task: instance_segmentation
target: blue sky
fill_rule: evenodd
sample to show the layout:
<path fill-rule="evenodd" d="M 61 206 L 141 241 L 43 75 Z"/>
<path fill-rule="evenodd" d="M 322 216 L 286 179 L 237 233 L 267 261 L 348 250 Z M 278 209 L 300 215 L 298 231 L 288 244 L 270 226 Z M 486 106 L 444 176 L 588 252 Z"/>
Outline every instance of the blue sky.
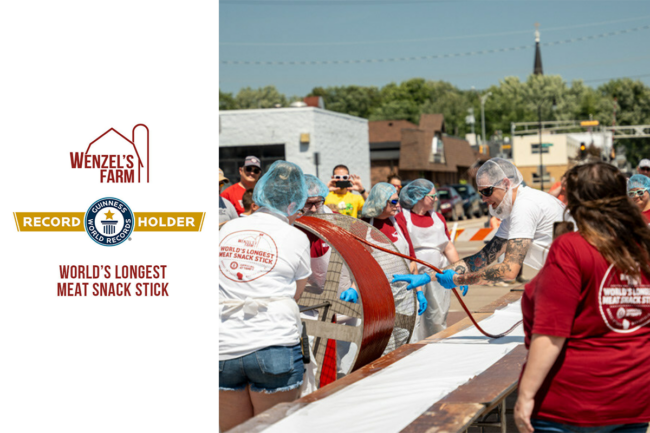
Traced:
<path fill-rule="evenodd" d="M 534 22 L 540 22 L 541 44 L 626 31 L 621 34 L 542 47 L 544 72 L 548 75 L 561 75 L 565 80 L 584 79 L 587 85 L 598 86 L 610 78 L 630 76 L 650 84 L 650 1 L 639 0 L 584 1 L 580 0 L 221 0 L 219 25 L 220 90 L 235 93 L 241 88 L 273 85 L 288 96 L 305 96 L 313 87 L 349 85 L 379 86 L 416 77 L 448 81 L 462 89 L 483 89 L 508 76 L 517 76 L 523 79 L 532 71 L 534 55 Z M 273 65 L 265 64 L 224 64 L 237 61 L 270 62 L 305 61 L 309 62 L 392 59 L 411 57 L 449 55 L 487 50 L 516 48 L 525 45 L 529 47 L 500 53 L 409 61 L 392 61 L 345 64 Z"/>

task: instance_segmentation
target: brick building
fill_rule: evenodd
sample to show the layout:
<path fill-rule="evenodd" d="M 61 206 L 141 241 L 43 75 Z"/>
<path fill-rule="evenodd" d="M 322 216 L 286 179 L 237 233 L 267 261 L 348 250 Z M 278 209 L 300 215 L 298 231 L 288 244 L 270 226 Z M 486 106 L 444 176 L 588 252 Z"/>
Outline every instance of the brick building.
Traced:
<path fill-rule="evenodd" d="M 487 160 L 489 156 L 475 152 L 466 140 L 446 134 L 443 114 L 422 114 L 418 126 L 406 120 L 388 121 L 375 121 L 369 122 L 370 155 L 371 163 L 371 180 L 372 184 L 386 180 L 388 174 L 397 173 L 405 180 L 413 180 L 419 178 L 425 178 L 439 185 L 458 183 L 461 179 L 470 180 L 467 172 L 477 160 Z"/>

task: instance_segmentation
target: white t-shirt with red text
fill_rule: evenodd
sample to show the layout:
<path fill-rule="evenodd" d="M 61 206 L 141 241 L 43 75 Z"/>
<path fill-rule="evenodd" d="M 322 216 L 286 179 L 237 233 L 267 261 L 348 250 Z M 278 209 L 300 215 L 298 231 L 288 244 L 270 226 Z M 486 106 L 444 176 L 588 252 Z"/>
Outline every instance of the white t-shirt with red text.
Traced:
<path fill-rule="evenodd" d="M 310 244 L 306 235 L 296 228 L 288 224 L 288 219 L 266 211 L 262 208 L 250 216 L 230 221 L 220 230 L 219 259 L 219 282 L 220 300 L 244 300 L 248 298 L 278 298 L 293 299 L 296 292 L 296 281 L 307 278 L 311 275 L 310 260 Z M 299 343 L 299 331 L 295 313 L 283 302 L 270 302 L 266 308 L 260 308 L 256 316 L 249 316 L 242 308 L 225 318 L 223 314 L 224 308 L 220 307 L 219 352 L 220 361 L 241 357 L 268 346 L 292 346 Z"/>

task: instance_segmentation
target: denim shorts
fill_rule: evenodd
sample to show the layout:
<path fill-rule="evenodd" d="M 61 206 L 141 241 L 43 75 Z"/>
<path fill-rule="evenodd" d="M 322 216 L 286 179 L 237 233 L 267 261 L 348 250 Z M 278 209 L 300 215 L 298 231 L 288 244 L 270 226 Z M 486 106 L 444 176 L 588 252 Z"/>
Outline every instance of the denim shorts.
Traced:
<path fill-rule="evenodd" d="M 531 423 L 535 431 L 535 432 L 556 433 L 646 433 L 648 427 L 648 423 L 623 424 L 591 427 L 583 427 L 575 426 L 549 421 L 537 419 L 531 419 Z"/>
<path fill-rule="evenodd" d="M 304 366 L 300 344 L 293 346 L 272 346 L 258 350 L 242 357 L 224 361 L 219 361 L 219 391 L 236 391 L 245 389 L 249 383 L 251 387 L 251 391 L 269 393 L 293 390 L 301 386 L 303 382 Z"/>

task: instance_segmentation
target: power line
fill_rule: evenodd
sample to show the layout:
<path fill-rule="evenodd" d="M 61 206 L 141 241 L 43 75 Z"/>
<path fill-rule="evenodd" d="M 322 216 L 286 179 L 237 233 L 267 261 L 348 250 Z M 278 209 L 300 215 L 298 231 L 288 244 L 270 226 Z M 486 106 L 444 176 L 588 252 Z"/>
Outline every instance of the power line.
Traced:
<path fill-rule="evenodd" d="M 587 83 L 590 82 L 597 82 L 608 81 L 616 79 L 633 78 L 637 78 L 650 77 L 650 72 L 649 74 L 645 74 L 629 76 L 621 77 L 614 77 L 610 78 L 596 79 L 584 80 L 583 82 Z"/>
<path fill-rule="evenodd" d="M 614 64 L 630 63 L 650 59 L 650 55 L 637 56 L 618 58 L 612 58 L 605 60 L 593 62 L 586 62 L 562 64 L 553 64 L 548 66 L 552 71 L 552 75 L 556 72 L 587 67 L 600 66 Z M 430 78 L 438 80 L 450 77 L 455 78 L 461 78 L 480 77 L 497 75 L 504 76 L 511 76 L 521 74 L 526 75 L 530 73 L 530 68 L 520 69 L 510 69 L 490 70 L 483 69 L 479 72 L 453 72 L 438 74 Z M 289 77 L 282 77 L 280 78 L 275 78 L 273 82 L 313 84 L 313 78 L 300 79 Z M 624 78 L 640 78 L 650 76 L 650 74 L 638 75 L 600 79 L 583 80 L 584 83 L 592 82 L 605 81 Z M 223 74 L 220 78 L 220 84 L 247 83 L 250 81 L 236 80 L 223 80 Z M 387 82 L 396 81 L 401 81 L 393 76 L 380 78 L 374 77 L 375 80 L 379 80 Z M 281 79 L 286 78 L 286 80 Z"/>
<path fill-rule="evenodd" d="M 520 31 L 497 32 L 493 33 L 468 35 L 446 36 L 432 38 L 416 39 L 387 40 L 369 41 L 326 42 L 307 42 L 303 43 L 299 42 L 294 43 L 254 42 L 220 42 L 220 46 L 339 46 L 362 45 L 397 43 L 429 42 L 436 41 L 451 40 L 468 39 L 525 34 L 532 34 L 531 30 L 524 30 Z M 549 32 L 589 27 L 618 23 L 642 20 L 650 18 L 650 15 L 639 17 L 592 23 L 569 26 L 549 28 L 544 28 L 543 33 Z"/>
<path fill-rule="evenodd" d="M 221 63 L 225 65 L 253 65 L 257 66 L 266 65 L 272 66 L 323 65 L 335 64 L 333 65 L 351 64 L 380 63 L 428 60 L 462 57 L 469 57 L 479 55 L 491 54 L 530 49 L 531 44 L 513 47 L 447 54 L 391 58 L 373 59 L 339 60 L 309 61 L 250 61 L 228 60 L 222 60 Z M 650 29 L 650 25 L 646 25 L 629 29 L 603 33 L 595 35 L 573 38 L 539 44 L 542 46 L 553 46 L 598 39 L 625 34 L 632 33 L 638 31 Z"/>
<path fill-rule="evenodd" d="M 493 2 L 508 2 L 529 3 L 542 2 L 546 3 L 554 1 L 557 2 L 581 2 L 585 3 L 604 2 L 611 2 L 611 0 L 220 0 L 219 4 L 238 5 L 272 5 L 309 6 L 338 6 L 361 5 L 399 5 L 407 3 L 423 4 L 452 3 L 474 3 L 478 2 L 482 3 Z M 647 0 L 617 0 L 620 2 L 642 2 Z"/>

